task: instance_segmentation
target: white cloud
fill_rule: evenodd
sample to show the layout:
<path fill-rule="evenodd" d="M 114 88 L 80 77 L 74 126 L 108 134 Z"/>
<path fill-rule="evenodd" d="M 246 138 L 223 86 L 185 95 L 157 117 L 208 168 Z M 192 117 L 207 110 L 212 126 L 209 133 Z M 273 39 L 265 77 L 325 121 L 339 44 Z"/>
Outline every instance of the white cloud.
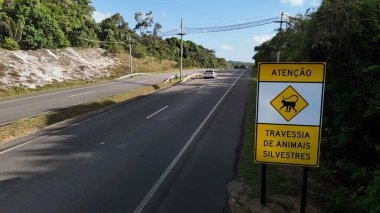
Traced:
<path fill-rule="evenodd" d="M 288 4 L 290 4 L 292 6 L 302 6 L 304 4 L 304 0 L 281 0 L 281 3 Z"/>
<path fill-rule="evenodd" d="M 162 13 L 161 11 L 161 16 L 165 17 L 166 15 L 167 17 L 167 12 L 163 11 Z"/>
<path fill-rule="evenodd" d="M 98 23 L 107 18 L 112 16 L 112 14 L 110 13 L 103 13 L 95 11 L 94 12 L 93 17 L 97 23 Z"/>
<path fill-rule="evenodd" d="M 234 49 L 234 47 L 229 45 L 222 45 L 221 48 L 221 50 L 226 51 L 233 51 Z"/>
<path fill-rule="evenodd" d="M 265 34 L 264 35 L 258 36 L 254 36 L 253 39 L 254 43 L 259 45 L 263 43 L 268 40 L 270 40 L 273 36 Z"/>
<path fill-rule="evenodd" d="M 316 8 L 320 6 L 321 4 L 321 0 L 312 0 L 309 5 L 310 5 L 310 7 Z"/>

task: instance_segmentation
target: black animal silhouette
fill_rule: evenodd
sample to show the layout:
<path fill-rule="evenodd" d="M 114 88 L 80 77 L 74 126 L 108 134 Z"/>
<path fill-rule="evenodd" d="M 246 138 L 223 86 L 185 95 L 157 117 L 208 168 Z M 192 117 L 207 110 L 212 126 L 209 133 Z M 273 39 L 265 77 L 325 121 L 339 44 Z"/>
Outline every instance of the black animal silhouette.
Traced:
<path fill-rule="evenodd" d="M 298 100 L 298 96 L 296 95 L 292 95 L 287 98 L 284 98 L 284 96 L 282 102 L 283 106 L 280 109 L 280 110 L 285 107 L 286 107 L 286 111 L 284 112 L 290 112 L 292 108 L 296 113 L 298 111 L 295 109 L 296 103 Z M 286 101 L 289 99 L 293 97 L 293 96 L 297 98 L 296 99 L 295 101 Z"/>

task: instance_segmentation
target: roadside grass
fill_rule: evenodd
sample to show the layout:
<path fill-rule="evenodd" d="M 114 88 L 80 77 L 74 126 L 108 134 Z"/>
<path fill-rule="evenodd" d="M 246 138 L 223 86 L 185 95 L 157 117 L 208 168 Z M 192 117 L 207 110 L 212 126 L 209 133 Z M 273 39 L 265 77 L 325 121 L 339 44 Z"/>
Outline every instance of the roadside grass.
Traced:
<path fill-rule="evenodd" d="M 251 80 L 251 85 L 248 103 L 245 118 L 244 141 L 238 166 L 236 178 L 228 185 L 229 196 L 227 212 L 239 213 L 242 212 L 298 212 L 300 208 L 301 191 L 302 181 L 302 167 L 278 165 L 267 165 L 266 207 L 261 205 L 261 171 L 262 165 L 253 163 L 254 142 L 256 111 L 256 89 L 257 85 L 256 78 L 256 73 L 254 70 Z M 324 193 L 330 191 L 327 184 L 323 182 L 319 168 L 309 168 L 309 172 L 307 202 L 307 212 L 322 212 L 317 206 L 321 206 L 326 200 Z"/>
<path fill-rule="evenodd" d="M 51 125 L 55 124 L 68 119 L 94 112 L 98 110 L 102 110 L 106 109 L 112 105 L 134 99 L 139 97 L 148 95 L 160 89 L 167 88 L 179 82 L 179 80 L 174 80 L 169 83 L 163 83 L 147 86 L 142 87 L 119 94 L 104 98 L 99 99 L 86 103 L 70 107 L 57 111 L 53 112 L 49 112 L 35 117 L 16 120 L 7 125 L 0 126 L 0 144 L 2 144 L 27 135 L 31 134 Z"/>

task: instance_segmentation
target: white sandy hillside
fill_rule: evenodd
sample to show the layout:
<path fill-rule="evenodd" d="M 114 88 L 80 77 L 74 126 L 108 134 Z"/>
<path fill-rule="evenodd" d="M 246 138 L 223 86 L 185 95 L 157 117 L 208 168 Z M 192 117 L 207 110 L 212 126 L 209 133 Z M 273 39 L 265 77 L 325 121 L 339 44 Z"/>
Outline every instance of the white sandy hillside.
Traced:
<path fill-rule="evenodd" d="M 4 88 L 21 85 L 29 88 L 33 88 L 57 81 L 79 79 L 83 80 L 109 76 L 110 74 L 107 70 L 112 67 L 120 64 L 119 60 L 114 56 L 107 54 L 105 50 L 99 48 L 85 49 L 79 49 L 68 48 L 53 50 L 44 49 L 32 51 L 11 51 L 0 49 L 0 88 Z"/>

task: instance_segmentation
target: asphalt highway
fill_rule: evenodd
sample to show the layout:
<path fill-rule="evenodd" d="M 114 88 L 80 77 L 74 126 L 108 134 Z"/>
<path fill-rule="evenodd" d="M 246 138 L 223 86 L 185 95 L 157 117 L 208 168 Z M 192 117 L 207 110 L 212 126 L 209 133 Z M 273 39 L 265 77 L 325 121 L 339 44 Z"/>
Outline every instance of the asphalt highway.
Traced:
<path fill-rule="evenodd" d="M 217 79 L 196 79 L 112 110 L 77 123 L 71 123 L 59 128 L 48 129 L 34 135 L 0 147 L 0 212 L 176 212 L 222 212 L 226 205 L 227 197 L 226 183 L 233 178 L 235 161 L 237 157 L 237 149 L 242 139 L 244 112 L 248 94 L 250 70 L 222 71 Z"/>
<path fill-rule="evenodd" d="M 71 106 L 87 102 L 93 100 L 113 95 L 137 88 L 138 87 L 160 83 L 171 76 L 177 73 L 168 73 L 164 74 L 154 75 L 117 80 L 101 84 L 80 87 L 73 89 L 67 89 L 56 91 L 23 96 L 0 100 L 0 125 L 21 118 L 28 117 L 51 111 L 57 110 Z M 196 70 L 192 71 L 185 71 L 184 74 L 191 74 L 197 72 Z"/>

